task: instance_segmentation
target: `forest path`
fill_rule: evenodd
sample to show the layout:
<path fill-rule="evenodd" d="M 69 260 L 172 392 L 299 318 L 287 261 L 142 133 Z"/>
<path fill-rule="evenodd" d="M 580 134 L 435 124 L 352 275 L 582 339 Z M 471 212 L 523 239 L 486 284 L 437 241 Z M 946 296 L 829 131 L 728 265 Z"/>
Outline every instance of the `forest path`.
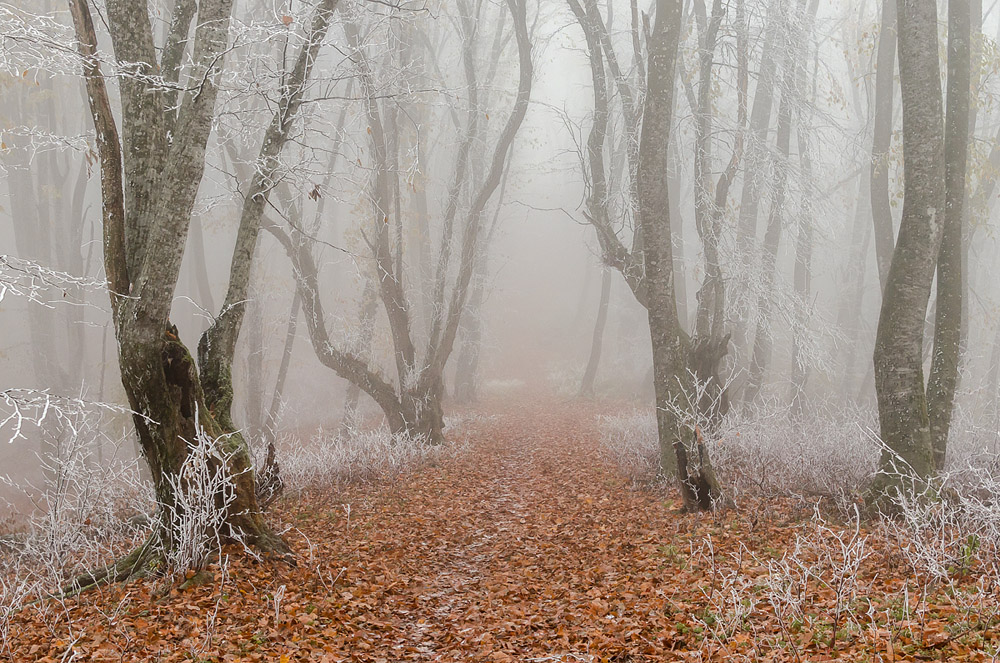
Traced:
<path fill-rule="evenodd" d="M 584 404 L 549 404 L 508 408 L 466 426 L 470 445 L 457 456 L 403 478 L 397 486 L 362 507 L 352 506 L 351 524 L 342 546 L 350 551 L 343 564 L 341 597 L 354 601 L 363 598 L 371 613 L 337 621 L 336 634 L 347 638 L 340 652 L 354 659 L 369 652 L 373 660 L 599 660 L 603 657 L 649 654 L 669 649 L 662 639 L 674 626 L 663 609 L 669 602 L 664 582 L 668 564 L 662 550 L 687 523 L 653 494 L 633 491 L 599 456 L 596 415 Z M 641 604 L 641 615 L 631 609 Z"/>

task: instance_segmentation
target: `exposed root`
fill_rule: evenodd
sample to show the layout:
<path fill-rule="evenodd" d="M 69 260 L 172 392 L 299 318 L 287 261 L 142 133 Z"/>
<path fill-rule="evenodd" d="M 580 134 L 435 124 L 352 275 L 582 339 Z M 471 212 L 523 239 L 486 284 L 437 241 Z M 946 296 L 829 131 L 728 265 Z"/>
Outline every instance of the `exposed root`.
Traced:
<path fill-rule="evenodd" d="M 160 536 L 154 532 L 140 546 L 125 556 L 110 564 L 79 576 L 62 589 L 59 594 L 52 597 L 61 599 L 70 598 L 105 585 L 133 580 L 155 574 L 165 568 L 165 559 L 160 542 Z"/>
<path fill-rule="evenodd" d="M 81 575 L 76 578 L 50 598 L 67 599 L 106 585 L 131 581 L 136 579 L 160 576 L 166 572 L 167 562 L 161 534 L 154 532 L 138 547 L 123 557 L 112 563 Z M 253 537 L 251 543 L 247 544 L 247 549 L 260 554 L 265 559 L 281 562 L 293 567 L 297 565 L 294 552 L 283 538 L 266 527 L 262 527 Z"/>

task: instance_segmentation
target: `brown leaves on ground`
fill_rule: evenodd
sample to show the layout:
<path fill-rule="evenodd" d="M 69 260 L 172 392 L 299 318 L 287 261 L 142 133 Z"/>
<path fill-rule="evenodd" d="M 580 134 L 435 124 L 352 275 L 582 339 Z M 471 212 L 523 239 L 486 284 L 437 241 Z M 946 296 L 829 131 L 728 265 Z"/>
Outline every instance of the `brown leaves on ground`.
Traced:
<path fill-rule="evenodd" d="M 746 509 L 717 516 L 681 514 L 661 491 L 631 489 L 600 456 L 594 413 L 581 405 L 548 404 L 506 410 L 471 424 L 469 448 L 454 458 L 410 473 L 392 485 L 358 487 L 334 494 L 286 498 L 273 515 L 291 526 L 286 536 L 300 557 L 296 568 L 252 561 L 233 551 L 225 571 L 216 564 L 211 582 L 164 596 L 154 581 L 112 587 L 63 603 L 51 602 L 26 608 L 13 623 L 14 661 L 373 661 L 619 661 L 716 660 L 815 661 L 989 660 L 997 636 L 990 623 L 965 628 L 973 613 L 958 610 L 946 597 L 918 605 L 919 598 L 902 591 L 901 569 L 889 548 L 875 551 L 863 565 L 856 584 L 864 589 L 847 602 L 828 581 L 814 578 L 799 587 L 801 602 L 795 610 L 776 607 L 765 599 L 773 567 L 793 546 L 803 515 L 788 508 Z"/>

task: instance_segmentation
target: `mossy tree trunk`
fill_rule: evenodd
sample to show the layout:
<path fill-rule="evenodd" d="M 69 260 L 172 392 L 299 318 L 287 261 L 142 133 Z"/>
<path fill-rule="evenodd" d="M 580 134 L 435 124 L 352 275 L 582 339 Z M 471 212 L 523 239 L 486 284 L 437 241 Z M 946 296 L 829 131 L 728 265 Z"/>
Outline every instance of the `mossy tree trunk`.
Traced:
<path fill-rule="evenodd" d="M 122 134 L 118 129 L 97 57 L 97 41 L 88 0 L 72 0 L 70 8 L 80 49 L 101 164 L 104 254 L 123 384 L 130 403 L 141 453 L 150 470 L 162 525 L 153 538 L 169 546 L 173 544 L 169 519 L 179 504 L 171 486 L 202 430 L 218 443 L 218 458 L 227 458 L 236 498 L 227 511 L 222 539 L 238 537 L 263 551 L 287 553 L 287 545 L 267 527 L 257 505 L 254 475 L 247 447 L 239 435 L 228 435 L 206 405 L 198 372 L 190 355 L 168 320 L 195 199 L 205 166 L 205 152 L 217 95 L 215 83 L 227 43 L 232 0 L 205 0 L 199 5 L 192 49 L 192 75 L 205 82 L 198 95 L 187 95 L 175 112 L 150 76 L 122 78 Z M 120 0 L 108 3 L 108 19 L 117 58 L 138 70 L 154 74 L 160 70 L 146 6 Z M 112 580 L 134 573 L 137 569 L 116 564 L 99 579 Z M 173 39 L 187 40 L 188 29 L 171 30 L 163 53 L 173 53 Z M 122 561 L 140 563 L 152 547 L 146 546 Z M 176 81 L 176 73 L 168 70 L 165 79 Z M 177 124 L 172 135 L 166 128 Z"/>

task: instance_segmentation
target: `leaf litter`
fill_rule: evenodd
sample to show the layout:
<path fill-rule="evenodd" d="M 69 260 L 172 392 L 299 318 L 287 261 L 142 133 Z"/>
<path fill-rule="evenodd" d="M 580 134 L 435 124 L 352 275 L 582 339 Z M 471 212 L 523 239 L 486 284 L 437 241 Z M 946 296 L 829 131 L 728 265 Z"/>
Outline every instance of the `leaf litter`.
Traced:
<path fill-rule="evenodd" d="M 468 441 L 461 452 L 427 463 L 388 482 L 315 490 L 278 503 L 269 517 L 286 524 L 286 535 L 299 557 L 295 567 L 250 558 L 227 548 L 202 584 L 183 590 L 150 580 L 108 587 L 71 599 L 31 604 L 12 618 L 10 661 L 353 661 L 377 663 L 399 661 L 823 661 L 998 660 L 997 589 L 990 575 L 969 567 L 951 584 L 922 581 L 901 561 L 896 544 L 869 525 L 816 519 L 812 506 L 789 500 L 771 501 L 713 514 L 684 514 L 673 491 L 661 486 L 637 488 L 610 463 L 601 449 L 593 404 L 540 402 L 496 409 L 493 417 L 467 417 L 462 430 Z"/>

